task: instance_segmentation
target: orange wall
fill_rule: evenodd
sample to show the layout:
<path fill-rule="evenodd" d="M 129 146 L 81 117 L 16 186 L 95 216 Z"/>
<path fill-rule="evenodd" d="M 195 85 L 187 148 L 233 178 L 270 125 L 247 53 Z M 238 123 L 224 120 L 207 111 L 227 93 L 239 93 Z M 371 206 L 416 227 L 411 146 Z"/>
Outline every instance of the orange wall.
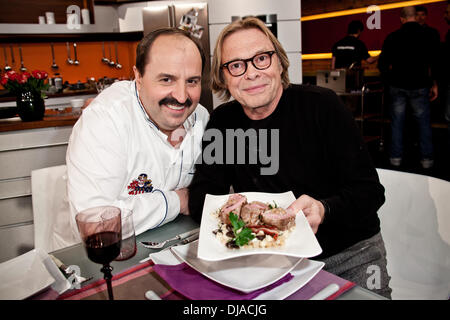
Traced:
<path fill-rule="evenodd" d="M 77 81 L 86 82 L 86 79 L 93 77 L 96 79 L 106 76 L 116 78 L 126 78 L 128 79 L 133 77 L 132 67 L 135 63 L 135 50 L 138 42 L 118 41 L 118 51 L 119 61 L 122 66 L 122 70 L 112 68 L 101 62 L 102 55 L 102 42 L 77 42 L 77 55 L 80 62 L 79 66 L 71 65 L 66 62 L 67 58 L 67 50 L 65 42 L 54 42 L 55 61 L 59 68 L 56 72 L 59 72 L 65 82 L 76 83 Z M 24 65 L 29 71 L 37 69 L 48 71 L 50 78 L 55 72 L 51 69 L 52 61 L 50 43 L 22 43 L 22 50 Z M 19 73 L 20 63 L 18 44 L 13 44 L 15 63 L 12 68 Z M 105 53 L 107 58 L 109 58 L 109 44 L 111 47 L 112 60 L 116 61 L 114 46 L 114 42 L 105 42 Z M 4 67 L 5 63 L 3 47 L 0 52 L 0 66 Z M 8 64 L 12 64 L 9 46 L 7 44 Z M 74 59 L 73 42 L 70 42 L 71 58 Z"/>

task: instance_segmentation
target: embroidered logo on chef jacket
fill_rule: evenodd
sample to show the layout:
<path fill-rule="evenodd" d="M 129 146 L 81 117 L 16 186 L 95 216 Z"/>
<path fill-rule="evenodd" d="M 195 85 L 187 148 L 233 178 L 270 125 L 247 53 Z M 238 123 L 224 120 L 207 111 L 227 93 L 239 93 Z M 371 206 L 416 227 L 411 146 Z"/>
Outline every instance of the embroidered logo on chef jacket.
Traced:
<path fill-rule="evenodd" d="M 128 186 L 128 190 L 129 190 L 128 194 L 133 195 L 152 192 L 151 191 L 153 190 L 152 181 L 153 180 L 148 179 L 147 174 L 143 173 L 138 176 L 138 178 L 133 180 Z"/>

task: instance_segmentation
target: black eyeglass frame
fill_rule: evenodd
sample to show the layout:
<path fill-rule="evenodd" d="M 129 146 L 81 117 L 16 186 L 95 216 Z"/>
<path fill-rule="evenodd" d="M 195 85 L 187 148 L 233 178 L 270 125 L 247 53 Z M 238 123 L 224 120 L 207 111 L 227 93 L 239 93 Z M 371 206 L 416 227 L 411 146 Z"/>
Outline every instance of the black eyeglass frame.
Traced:
<path fill-rule="evenodd" d="M 221 67 L 227 69 L 231 76 L 236 77 L 243 76 L 241 75 L 245 74 L 248 68 L 248 62 L 251 62 L 254 67 L 259 70 L 263 70 L 267 69 L 271 66 L 272 60 L 272 55 L 276 53 L 275 49 L 270 51 L 262 52 L 257 54 L 250 58 L 246 59 L 237 59 L 224 63 Z M 241 74 L 235 75 L 232 74 L 228 67 L 231 64 L 238 61 L 240 61 L 244 62 L 245 66 L 244 70 Z M 269 56 L 270 61 L 268 65 L 268 66 L 261 68 L 256 66 L 254 60 L 257 57 L 264 54 L 268 54 Z"/>

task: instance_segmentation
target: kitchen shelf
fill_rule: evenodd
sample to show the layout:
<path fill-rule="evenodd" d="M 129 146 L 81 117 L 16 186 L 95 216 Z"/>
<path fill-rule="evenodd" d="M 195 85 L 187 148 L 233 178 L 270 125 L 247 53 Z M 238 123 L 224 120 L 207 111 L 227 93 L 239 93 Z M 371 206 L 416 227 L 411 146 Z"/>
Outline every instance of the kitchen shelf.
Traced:
<path fill-rule="evenodd" d="M 68 33 L 19 33 L 15 34 L 7 33 L 0 33 L 0 43 L 31 43 L 54 42 L 63 42 L 72 41 L 83 42 L 106 41 L 140 41 L 143 37 L 143 32 L 137 32 L 90 32 Z"/>

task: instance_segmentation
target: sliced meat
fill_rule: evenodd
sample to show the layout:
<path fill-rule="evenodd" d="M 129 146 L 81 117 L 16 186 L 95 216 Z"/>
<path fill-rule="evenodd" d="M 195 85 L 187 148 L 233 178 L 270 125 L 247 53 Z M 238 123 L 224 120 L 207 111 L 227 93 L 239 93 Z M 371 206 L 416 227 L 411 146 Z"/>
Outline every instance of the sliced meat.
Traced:
<path fill-rule="evenodd" d="M 263 223 L 276 227 L 280 230 L 286 230 L 290 228 L 295 225 L 295 220 L 296 216 L 295 213 L 288 213 L 285 209 L 281 208 L 273 208 L 275 209 L 268 210 L 262 213 L 261 216 Z"/>
<path fill-rule="evenodd" d="M 247 224 L 245 225 L 259 225 L 262 223 L 260 219 L 261 214 L 269 209 L 268 205 L 262 202 L 257 201 L 253 201 L 253 202 L 247 204 L 242 207 L 240 215 L 241 219 Z"/>
<path fill-rule="evenodd" d="M 220 209 L 219 217 L 222 223 L 228 224 L 232 224 L 231 223 L 229 219 L 229 213 L 232 212 L 238 216 L 239 217 L 241 213 L 241 207 L 247 203 L 247 198 L 244 196 L 240 194 L 231 194 L 228 199 L 227 201 Z"/>

